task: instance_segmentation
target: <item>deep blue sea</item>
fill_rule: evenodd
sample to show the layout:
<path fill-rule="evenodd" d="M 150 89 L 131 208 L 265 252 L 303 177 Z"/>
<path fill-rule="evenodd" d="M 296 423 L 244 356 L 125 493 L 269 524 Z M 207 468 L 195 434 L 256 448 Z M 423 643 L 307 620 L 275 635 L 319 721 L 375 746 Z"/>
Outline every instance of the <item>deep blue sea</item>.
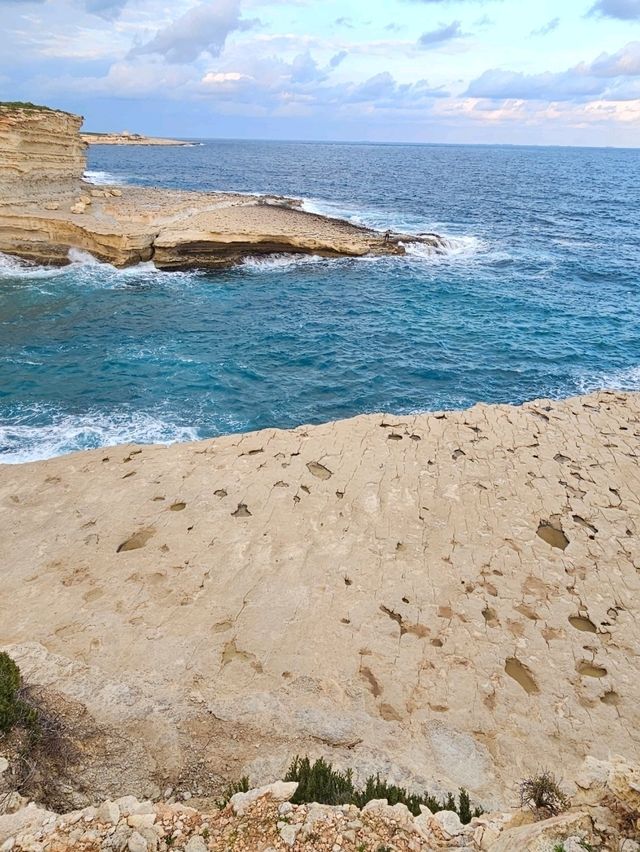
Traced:
<path fill-rule="evenodd" d="M 120 271 L 78 254 L 66 269 L 33 268 L 0 255 L 0 461 L 18 462 L 111 443 L 174 441 L 274 426 L 288 427 L 382 410 L 395 413 L 466 407 L 480 401 L 517 403 L 537 397 L 562 397 L 603 387 L 640 389 L 640 150 L 212 141 L 188 148 L 90 148 L 89 175 L 92 180 L 186 188 L 287 194 L 305 198 L 307 207 L 377 227 L 442 233 L 452 239 L 452 247 L 443 257 L 416 253 L 403 258 L 348 260 L 282 257 L 247 262 L 234 270 L 212 273 L 159 273 L 148 265 Z"/>

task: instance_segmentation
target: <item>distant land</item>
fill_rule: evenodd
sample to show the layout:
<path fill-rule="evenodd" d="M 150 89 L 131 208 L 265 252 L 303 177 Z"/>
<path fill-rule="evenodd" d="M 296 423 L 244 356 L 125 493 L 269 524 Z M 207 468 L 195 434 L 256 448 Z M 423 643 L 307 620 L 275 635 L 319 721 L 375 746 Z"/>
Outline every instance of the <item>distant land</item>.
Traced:
<path fill-rule="evenodd" d="M 135 145 L 148 146 L 152 145 L 163 146 L 178 146 L 187 147 L 192 146 L 196 143 L 173 139 L 150 137 L 130 132 L 125 130 L 121 132 L 83 132 L 81 135 L 82 140 L 88 144 L 125 145 Z"/>

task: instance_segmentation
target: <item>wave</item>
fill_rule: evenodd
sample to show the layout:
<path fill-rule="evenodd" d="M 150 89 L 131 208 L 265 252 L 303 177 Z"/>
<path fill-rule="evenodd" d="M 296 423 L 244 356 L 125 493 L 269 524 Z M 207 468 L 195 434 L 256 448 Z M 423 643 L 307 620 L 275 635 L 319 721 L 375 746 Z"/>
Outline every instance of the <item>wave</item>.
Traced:
<path fill-rule="evenodd" d="M 304 198 L 301 209 L 307 212 L 342 219 L 356 225 L 379 231 L 390 229 L 394 232 L 417 236 L 422 233 L 442 234 L 444 242 L 444 249 L 436 253 L 426 245 L 407 241 L 405 247 L 407 254 L 415 258 L 432 260 L 437 257 L 466 258 L 489 250 L 488 242 L 474 235 L 459 235 L 447 233 L 448 229 L 454 226 L 450 224 L 426 220 L 411 214 L 404 214 L 397 211 L 387 211 L 372 207 L 357 208 L 349 205 L 315 198 Z"/>
<path fill-rule="evenodd" d="M 632 367 L 593 375 L 580 377 L 577 382 L 579 393 L 584 394 L 590 393 L 601 390 L 640 391 L 640 364 Z"/>
<path fill-rule="evenodd" d="M 9 281 L 31 282 L 38 285 L 43 293 L 54 292 L 45 288 L 47 281 L 56 281 L 56 286 L 62 283 L 87 287 L 106 289 L 113 289 L 137 287 L 144 288 L 159 284 L 184 288 L 206 273 L 197 270 L 183 271 L 168 271 L 158 269 L 151 261 L 143 262 L 124 268 L 119 268 L 100 260 L 87 251 L 71 248 L 68 253 L 69 264 L 62 266 L 45 266 L 0 253 L 0 282 Z"/>
<path fill-rule="evenodd" d="M 241 264 L 241 268 L 257 272 L 282 271 L 301 266 L 327 264 L 330 260 L 317 255 L 312 255 L 288 253 L 282 253 L 265 256 L 251 256 L 244 258 Z"/>
<path fill-rule="evenodd" d="M 418 242 L 407 242 L 403 244 L 407 255 L 412 258 L 432 261 L 440 259 L 465 259 L 473 257 L 483 252 L 488 251 L 489 247 L 486 242 L 477 237 L 471 236 L 452 237 L 443 237 L 443 246 L 435 249 L 426 244 Z"/>
<path fill-rule="evenodd" d="M 84 414 L 74 415 L 53 412 L 34 407 L 19 413 L 17 419 L 8 424 L 0 424 L 0 463 L 15 464 L 42 460 L 76 451 L 128 443 L 153 444 L 166 444 L 196 440 L 200 437 L 197 429 L 164 419 L 160 414 L 149 412 L 123 412 L 107 413 L 99 411 L 88 411 Z"/>
<path fill-rule="evenodd" d="M 84 173 L 84 180 L 97 186 L 110 185 L 128 185 L 128 180 L 121 175 L 115 175 L 109 172 L 100 170 L 86 170 Z"/>

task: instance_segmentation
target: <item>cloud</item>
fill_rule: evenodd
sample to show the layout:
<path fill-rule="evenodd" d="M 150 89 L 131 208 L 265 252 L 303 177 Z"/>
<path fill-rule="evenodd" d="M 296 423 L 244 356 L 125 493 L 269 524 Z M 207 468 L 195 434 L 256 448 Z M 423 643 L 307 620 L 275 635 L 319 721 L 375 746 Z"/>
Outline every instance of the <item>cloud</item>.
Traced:
<path fill-rule="evenodd" d="M 76 0 L 76 5 L 82 8 L 87 12 L 98 16 L 105 19 L 112 19 L 118 16 L 129 0 Z M 48 0 L 0 0 L 0 6 L 6 5 L 11 6 L 36 4 L 41 5 L 48 2 Z"/>
<path fill-rule="evenodd" d="M 596 97 L 609 100 L 637 98 L 637 84 L 629 85 L 628 78 L 640 77 L 640 42 L 630 42 L 614 54 L 603 53 L 590 63 L 583 63 L 561 72 L 547 72 L 532 74 L 494 69 L 487 70 L 469 85 L 465 96 L 474 98 L 561 101 L 566 100 L 579 101 Z"/>
<path fill-rule="evenodd" d="M 625 20 L 640 20 L 640 0 L 598 0 L 590 10 L 589 15 L 595 15 Z"/>
<path fill-rule="evenodd" d="M 215 2 L 205 2 L 193 7 L 165 27 L 159 30 L 150 41 L 133 49 L 130 55 L 157 54 L 163 55 L 170 63 L 186 63 L 196 60 L 204 51 L 216 57 L 221 53 L 228 35 L 235 30 L 245 28 L 247 23 L 240 21 L 240 0 L 215 0 Z"/>
<path fill-rule="evenodd" d="M 429 47 L 436 44 L 440 44 L 463 36 L 464 35 L 461 29 L 461 23 L 457 20 L 448 25 L 442 25 L 434 30 L 423 33 L 418 40 L 418 44 L 423 47 Z"/>
<path fill-rule="evenodd" d="M 348 56 L 348 52 L 345 50 L 341 50 L 333 56 L 330 60 L 329 64 L 331 68 L 335 68 L 339 66 L 344 60 Z"/>
<path fill-rule="evenodd" d="M 425 5 L 443 5 L 447 4 L 456 3 L 469 2 L 484 5 L 492 0 L 409 0 L 409 2 L 419 3 Z M 500 2 L 500 0 L 495 0 L 495 2 Z"/>
<path fill-rule="evenodd" d="M 475 98 L 533 100 L 560 100 L 599 95 L 603 87 L 600 82 L 572 71 L 557 73 L 546 72 L 538 74 L 530 74 L 492 69 L 486 71 L 469 85 L 465 96 Z"/>
<path fill-rule="evenodd" d="M 112 19 L 118 16 L 128 1 L 129 0 L 84 0 L 83 5 L 87 12 L 94 14 L 105 19 Z"/>
<path fill-rule="evenodd" d="M 548 34 L 556 30 L 560 23 L 561 19 L 557 17 L 550 20 L 545 24 L 538 28 L 533 30 L 531 33 L 532 36 L 543 36 Z"/>

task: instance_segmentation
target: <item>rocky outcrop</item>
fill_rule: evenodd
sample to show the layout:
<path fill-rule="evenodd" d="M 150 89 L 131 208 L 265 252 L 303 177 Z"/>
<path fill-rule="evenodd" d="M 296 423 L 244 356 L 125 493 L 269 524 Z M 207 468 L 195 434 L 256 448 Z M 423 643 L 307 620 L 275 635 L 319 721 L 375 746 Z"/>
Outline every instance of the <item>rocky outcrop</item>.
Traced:
<path fill-rule="evenodd" d="M 86 250 L 99 260 L 121 267 L 152 260 L 158 268 L 168 270 L 229 267 L 247 257 L 282 253 L 311 254 L 328 257 L 405 254 L 404 241 L 418 241 L 438 252 L 445 245 L 437 236 L 414 237 L 398 234 L 386 240 L 380 233 L 339 220 L 304 212 L 293 200 L 215 193 L 184 192 L 132 187 L 92 187 L 84 184 L 78 191 L 78 198 L 70 202 L 55 202 L 55 211 L 47 201 L 20 208 L 0 206 L 0 250 L 39 263 L 68 264 L 70 249 Z"/>
<path fill-rule="evenodd" d="M 44 200 L 53 203 L 76 197 L 85 167 L 85 145 L 79 135 L 82 117 L 59 111 L 35 108 L 23 108 L 0 104 L 0 204 L 21 204 L 35 200 Z"/>
<path fill-rule="evenodd" d="M 485 808 L 505 805 L 504 794 L 543 765 L 563 776 L 574 774 L 587 753 L 601 760 L 614 750 L 636 763 L 640 757 L 640 685 L 634 666 L 640 639 L 640 464 L 640 395 L 603 393 L 561 402 L 540 401 L 519 407 L 479 405 L 467 411 L 409 416 L 373 415 L 289 431 L 270 430 L 184 445 L 109 448 L 3 469 L 0 479 L 0 565 L 4 566 L 0 602 L 0 640 L 20 665 L 26 679 L 77 709 L 78 741 L 96 745 L 88 787 L 106 798 L 117 784 L 146 797 L 197 773 L 204 794 L 215 792 L 222 780 L 249 775 L 253 782 L 282 775 L 295 753 L 329 757 L 340 768 L 353 767 L 358 781 L 379 770 L 387 779 L 442 795 L 464 785 Z"/>
<path fill-rule="evenodd" d="M 352 805 L 292 804 L 298 784 L 278 782 L 260 788 L 235 794 L 225 806 L 205 811 L 175 798 L 155 803 L 126 796 L 60 815 L 39 808 L 18 799 L 17 810 L 0 817 L 0 852 L 70 852 L 74 850 L 128 850 L 132 852 L 167 852 L 172 849 L 187 852 L 299 852 L 354 852 L 392 850 L 399 852 L 433 852 L 447 848 L 477 852 L 583 852 L 596 849 L 605 852 L 640 852 L 640 812 L 634 811 L 632 819 L 621 817 L 613 790 L 603 787 L 592 806 L 572 805 L 567 812 L 546 819 L 529 811 L 514 810 L 484 814 L 463 825 L 454 812 L 442 811 L 434 814 L 423 806 L 419 816 L 414 816 L 403 803 L 390 806 L 386 800 L 371 800 L 361 810 Z M 632 776 L 623 776 L 627 787 L 634 783 Z M 637 774 L 638 768 L 626 767 Z"/>
<path fill-rule="evenodd" d="M 304 212 L 296 200 L 273 197 L 157 190 L 129 187 L 97 187 L 83 182 L 85 144 L 78 133 L 82 118 L 48 109 L 24 109 L 0 105 L 0 251 L 39 263 L 66 264 L 72 249 L 87 251 L 99 260 L 123 267 L 151 260 L 161 269 L 215 268 L 231 266 L 249 255 L 288 253 L 321 255 L 326 257 L 403 254 L 405 241 L 418 241 L 438 252 L 445 246 L 438 236 L 384 235 L 349 223 Z"/>

